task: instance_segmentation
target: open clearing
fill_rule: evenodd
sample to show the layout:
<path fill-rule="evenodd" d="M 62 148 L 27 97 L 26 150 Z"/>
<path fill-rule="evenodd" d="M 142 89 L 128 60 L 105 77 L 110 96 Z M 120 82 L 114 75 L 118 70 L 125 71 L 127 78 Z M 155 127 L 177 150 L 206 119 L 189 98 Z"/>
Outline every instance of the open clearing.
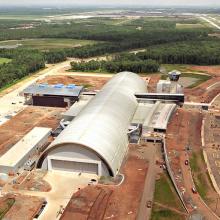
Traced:
<path fill-rule="evenodd" d="M 215 219 L 215 217 L 211 211 L 206 207 L 202 201 L 203 197 L 210 207 L 212 208 L 217 204 L 210 198 L 215 198 L 216 194 L 209 180 L 207 173 L 207 168 L 201 155 L 201 138 L 202 114 L 196 110 L 192 110 L 188 111 L 184 109 L 178 109 L 177 113 L 172 117 L 170 122 L 168 126 L 167 135 L 167 149 L 170 163 L 173 174 L 180 192 L 182 192 L 184 201 L 189 211 L 194 211 L 194 207 L 196 206 L 198 211 L 202 214 L 208 219 Z M 194 187 L 193 179 L 195 181 L 195 185 L 199 193 L 194 194 L 192 191 L 192 187 Z M 188 165 L 184 165 L 186 160 L 190 160 L 191 170 Z M 199 192 L 202 195 L 201 199 Z M 192 180 L 192 176 L 194 177 Z"/>
<path fill-rule="evenodd" d="M 160 179 L 156 181 L 154 197 L 154 203 L 152 213 L 151 220 L 184 220 L 186 214 L 183 209 L 180 201 L 172 184 L 167 175 L 167 174 L 162 173 L 164 174 L 161 174 Z"/>
<path fill-rule="evenodd" d="M 19 195 L 13 196 L 7 195 L 3 197 L 3 203 L 0 199 L 0 206 L 6 202 L 4 201 L 8 198 L 13 198 L 15 201 L 11 208 L 9 210 L 4 216 L 3 219 L 8 219 L 19 220 L 23 219 L 24 220 L 29 220 L 34 218 L 35 214 L 39 211 L 41 206 L 44 201 L 44 199 L 39 197 L 28 196 L 17 194 Z"/>
<path fill-rule="evenodd" d="M 64 111 L 64 109 L 56 108 L 34 107 L 30 106 L 32 107 L 28 107 L 24 110 L 19 113 L 10 120 L 0 126 L 0 155 L 2 155 L 6 152 L 17 142 L 26 134 L 32 129 L 37 126 L 42 127 L 50 127 L 54 129 L 58 126 L 60 118 L 60 113 Z"/>
<path fill-rule="evenodd" d="M 184 80 L 187 86 L 184 90 L 186 101 L 195 102 L 199 102 L 210 103 L 220 92 L 220 66 L 208 66 L 186 65 L 180 65 L 178 64 L 174 65 L 170 64 L 166 64 L 162 66 L 166 69 L 161 77 L 161 79 L 166 79 L 167 77 L 168 76 L 164 73 L 171 71 L 175 69 L 181 71 L 182 73 L 180 81 Z M 187 79 L 188 77 L 193 79 L 191 80 Z M 186 78 L 186 80 L 183 79 Z"/>
<path fill-rule="evenodd" d="M 0 58 L 0 65 L 6 63 L 8 63 L 12 60 L 10 59 L 4 58 Z"/>
<path fill-rule="evenodd" d="M 155 204 L 154 203 L 153 210 L 153 215 L 151 216 L 151 220 L 184 220 L 186 219 L 185 216 L 175 212 L 176 211 L 171 210 L 165 206 L 165 207 L 161 205 Z"/>
<path fill-rule="evenodd" d="M 154 196 L 155 202 L 164 204 L 173 208 L 175 208 L 180 211 L 183 211 L 181 204 L 174 188 L 168 176 L 163 173 L 160 177 L 160 179 L 156 181 L 155 192 Z"/>
<path fill-rule="evenodd" d="M 218 192 L 219 192 L 220 180 L 220 175 L 219 177 L 220 171 L 220 155 L 219 151 L 220 147 L 220 134 L 219 136 L 220 128 L 220 117 L 219 113 L 215 112 L 211 112 L 206 114 L 204 121 L 204 150 L 203 148 L 204 158 L 206 159 L 209 170 L 209 174 L 212 179 L 213 185 Z M 213 203 L 218 202 L 219 198 L 216 193 L 215 198 L 213 195 L 212 199 L 215 202 Z M 220 212 L 219 207 L 217 208 L 217 203 L 215 208 L 213 205 L 213 209 L 217 209 L 217 213 L 220 215 Z"/>
<path fill-rule="evenodd" d="M 59 75 L 55 76 L 49 76 L 37 82 L 41 83 L 56 84 L 61 83 L 66 85 L 71 84 L 82 85 L 86 87 L 87 89 L 92 90 L 98 90 L 102 88 L 103 86 L 109 79 L 108 77 L 90 77 L 86 76 L 62 75 Z"/>
<path fill-rule="evenodd" d="M 208 81 L 212 76 L 212 74 L 209 74 L 206 68 L 198 68 L 198 71 L 196 68 L 197 66 L 188 65 L 174 64 L 165 64 L 161 67 L 164 68 L 163 73 L 167 72 L 167 73 L 175 69 L 176 70 L 180 71 L 182 73 L 179 82 L 184 88 L 193 88 L 198 86 L 204 82 Z M 163 79 L 167 79 L 167 75 L 165 74 L 164 74 L 160 77 Z"/>
<path fill-rule="evenodd" d="M 177 29 L 182 29 L 191 28 L 189 29 L 198 28 L 206 28 L 205 25 L 199 23 L 193 24 L 179 23 L 177 23 L 176 26 Z"/>
<path fill-rule="evenodd" d="M 69 39 L 58 39 L 54 38 L 52 39 L 48 39 L 44 38 L 46 39 L 32 39 L 18 40 L 0 41 L 0 46 L 17 46 L 27 48 L 37 49 L 44 50 L 50 49 L 67 48 L 77 47 L 87 45 L 91 45 L 96 43 L 98 42 L 87 40 Z"/>

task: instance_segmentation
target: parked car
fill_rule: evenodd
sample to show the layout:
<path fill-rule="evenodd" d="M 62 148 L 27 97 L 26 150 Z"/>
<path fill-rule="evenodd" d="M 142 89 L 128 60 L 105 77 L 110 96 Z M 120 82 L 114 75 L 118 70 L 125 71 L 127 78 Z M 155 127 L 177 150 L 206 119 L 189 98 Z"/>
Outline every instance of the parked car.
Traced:
<path fill-rule="evenodd" d="M 146 205 L 148 209 L 149 208 L 152 208 L 152 201 L 148 201 Z"/>
<path fill-rule="evenodd" d="M 33 219 L 35 220 L 39 219 L 39 217 L 43 211 L 47 204 L 47 201 L 44 201 L 41 206 L 40 210 L 38 212 L 34 217 Z"/>
<path fill-rule="evenodd" d="M 37 161 L 32 161 L 30 158 L 24 165 L 24 170 L 29 171 L 33 170 L 35 166 L 36 162 Z"/>
<path fill-rule="evenodd" d="M 191 187 L 193 188 L 191 189 L 194 194 L 197 194 L 197 191 L 195 187 Z"/>

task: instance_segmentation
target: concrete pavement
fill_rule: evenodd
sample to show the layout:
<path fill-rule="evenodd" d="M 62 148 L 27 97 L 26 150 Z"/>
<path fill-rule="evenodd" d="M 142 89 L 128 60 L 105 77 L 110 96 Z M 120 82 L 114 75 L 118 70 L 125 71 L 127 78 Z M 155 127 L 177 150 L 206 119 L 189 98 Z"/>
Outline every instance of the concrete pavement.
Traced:
<path fill-rule="evenodd" d="M 145 219 L 146 220 L 150 219 L 151 213 L 151 208 L 147 208 L 147 202 L 151 200 L 153 205 L 154 190 L 155 188 L 156 170 L 156 153 L 157 147 L 152 144 L 153 145 L 149 146 L 145 153 L 145 154 L 147 157 L 148 163 L 149 161 L 147 175 L 145 181 L 144 189 L 138 214 L 137 220 L 141 220 Z"/>
<path fill-rule="evenodd" d="M 60 208 L 61 207 L 65 208 L 70 200 L 73 194 L 74 193 L 78 191 L 78 188 L 81 188 L 86 187 L 91 179 L 97 179 L 97 175 L 81 174 L 79 177 L 78 173 L 73 173 L 58 171 L 47 171 L 49 172 L 45 175 L 44 180 L 48 182 L 51 186 L 51 191 L 47 192 L 32 191 L 24 190 L 14 190 L 13 193 L 19 193 L 23 195 L 35 196 L 45 198 L 47 202 L 47 204 L 45 208 L 41 214 L 38 219 L 41 220 L 50 220 L 48 219 L 54 220 L 58 219 L 62 216 L 59 214 Z M 5 191 L 3 192 L 7 193 L 9 192 Z"/>

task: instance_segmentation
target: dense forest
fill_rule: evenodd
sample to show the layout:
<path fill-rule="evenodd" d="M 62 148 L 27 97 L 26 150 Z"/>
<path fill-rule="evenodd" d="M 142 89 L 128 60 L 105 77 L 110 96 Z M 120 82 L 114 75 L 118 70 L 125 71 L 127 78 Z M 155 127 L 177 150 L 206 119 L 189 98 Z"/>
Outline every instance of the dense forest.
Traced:
<path fill-rule="evenodd" d="M 159 63 L 170 64 L 185 64 L 208 65 L 215 65 L 220 64 L 220 42 L 218 39 L 217 41 L 214 40 L 210 41 L 200 41 L 184 42 L 165 44 L 158 46 L 156 46 L 148 47 L 146 51 L 138 53 L 136 56 L 142 60 L 153 59 L 159 62 Z"/>
<path fill-rule="evenodd" d="M 108 32 L 104 32 L 100 34 L 88 36 L 84 39 L 92 40 L 107 41 L 106 43 L 101 43 L 93 45 L 89 45 L 76 48 L 70 48 L 57 50 L 52 54 L 55 56 L 60 57 L 60 61 L 64 59 L 64 53 L 68 57 L 86 58 L 91 57 L 103 55 L 111 53 L 121 52 L 134 49 L 147 47 L 152 45 L 156 45 L 165 43 L 174 42 L 189 41 L 194 39 L 198 39 L 198 41 L 208 38 L 208 32 L 199 30 L 197 31 L 184 31 L 168 30 L 166 31 L 153 31 L 149 33 L 139 33 L 135 34 L 131 33 L 130 34 L 126 33 L 125 34 L 111 33 L 110 36 Z"/>
<path fill-rule="evenodd" d="M 0 65 L 0 88 L 5 86 L 13 82 L 38 70 L 45 67 L 45 63 L 43 54 L 39 53 L 39 51 L 31 50 L 0 50 L 0 57 L 8 58 L 13 60 L 11 62 Z"/>
<path fill-rule="evenodd" d="M 137 57 L 137 56 L 130 54 L 122 54 L 124 55 L 119 55 L 114 57 L 111 61 L 94 61 L 94 60 L 87 62 L 72 62 L 71 64 L 73 72 L 74 71 L 80 71 L 84 72 L 88 71 L 105 72 L 115 73 L 123 71 L 129 71 L 137 73 L 149 73 L 158 72 L 159 68 L 159 63 L 155 61 L 150 59 L 146 60 L 142 60 Z"/>
<path fill-rule="evenodd" d="M 154 72 L 158 71 L 160 63 L 203 64 L 220 64 L 220 39 L 209 36 L 214 30 L 206 27 L 179 29 L 176 28 L 176 23 L 196 24 L 199 20 L 180 18 L 175 18 L 159 18 L 155 19 L 147 18 L 142 18 L 133 20 L 102 18 L 95 18 L 64 21 L 60 21 L 46 22 L 42 20 L 12 20 L 2 19 L 0 26 L 0 40 L 5 41 L 7 46 L 7 40 L 41 38 L 93 40 L 97 44 L 76 47 L 56 49 L 40 50 L 34 50 L 30 48 L 0 49 L 0 57 L 11 59 L 11 62 L 0 65 L 0 87 L 12 82 L 40 69 L 44 67 L 46 63 L 55 63 L 63 61 L 68 57 L 85 58 L 100 56 L 108 54 L 118 54 L 112 60 L 99 62 L 100 61 L 92 61 L 88 63 L 83 62 L 79 63 L 72 63 L 73 70 L 82 71 L 98 71 L 117 72 L 125 70 L 139 73 L 148 72 Z M 147 51 L 133 55 L 124 52 L 139 48 Z"/>
<path fill-rule="evenodd" d="M 160 38 L 161 33 L 165 31 L 164 35 L 168 34 L 169 36 L 174 32 L 182 32 L 185 36 L 184 32 L 191 32 L 191 34 L 197 35 L 202 32 L 209 32 L 212 30 L 205 28 L 196 29 L 194 30 L 176 29 L 176 23 L 180 23 L 184 20 L 180 19 L 149 19 L 151 18 L 146 19 L 142 18 L 120 24 L 118 24 L 119 21 L 113 19 L 107 18 L 90 18 L 90 19 L 71 21 L 66 22 L 66 21 L 47 22 L 34 20 L 32 21 L 12 20 L 2 19 L 0 26 L 0 40 L 17 40 L 21 39 L 44 38 L 59 38 L 80 39 L 84 39 L 102 41 L 115 42 L 127 40 L 132 41 L 146 38 L 151 40 L 153 38 L 151 36 L 156 34 L 154 32 L 158 33 L 157 38 Z M 193 19 L 191 20 L 187 20 L 187 23 L 193 23 L 196 21 Z M 22 28 L 24 27 L 31 27 L 29 28 Z"/>
<path fill-rule="evenodd" d="M 88 45 L 76 48 L 72 48 L 60 49 L 52 50 L 46 53 L 46 60 L 51 63 L 62 61 L 66 59 L 66 57 L 87 58 L 97 56 L 114 53 L 116 53 L 139 48 L 144 48 L 153 45 L 158 45 L 166 43 L 174 42 L 191 41 L 198 38 L 198 42 L 208 37 L 207 32 L 201 31 L 194 31 L 196 32 L 190 31 L 156 31 L 143 35 L 141 34 L 134 37 L 133 35 L 123 36 L 125 40 L 121 40 L 121 34 L 117 40 L 117 35 L 112 38 L 111 41 L 105 43 L 101 43 L 93 45 Z M 104 36 L 103 38 L 98 39 L 104 41 Z M 89 39 L 98 40 L 91 37 Z M 107 33 L 104 35 L 108 35 Z"/>

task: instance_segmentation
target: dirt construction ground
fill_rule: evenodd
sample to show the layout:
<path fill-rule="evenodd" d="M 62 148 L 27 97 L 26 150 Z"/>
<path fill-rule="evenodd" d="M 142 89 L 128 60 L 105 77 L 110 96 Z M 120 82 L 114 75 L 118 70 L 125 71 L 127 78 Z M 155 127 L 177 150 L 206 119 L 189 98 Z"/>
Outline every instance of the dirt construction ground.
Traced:
<path fill-rule="evenodd" d="M 107 74 L 95 74 L 93 75 L 85 73 L 81 73 L 81 75 L 79 75 L 76 73 L 67 73 L 64 75 L 48 76 L 43 79 L 38 81 L 38 83 L 58 84 L 59 83 L 66 85 L 71 84 L 81 85 L 85 87 L 87 89 L 91 91 L 92 90 L 100 90 L 106 82 L 110 80 L 112 78 Z M 151 78 L 153 79 L 151 80 L 156 81 L 158 77 L 156 76 L 155 76 Z M 146 80 L 147 77 L 143 75 L 142 77 Z M 155 87 L 155 83 L 154 81 L 154 85 Z M 153 78 L 157 77 L 156 78 L 156 79 Z"/>
<path fill-rule="evenodd" d="M 192 179 L 192 175 L 191 170 L 189 165 L 185 165 L 186 160 L 190 161 L 194 154 L 198 159 L 192 165 L 200 168 L 193 173 L 194 177 L 194 181 L 197 180 L 200 187 L 200 184 L 199 180 L 203 179 L 202 187 L 205 187 L 205 197 L 210 201 L 208 205 L 213 209 L 216 202 L 211 199 L 216 197 L 216 193 L 212 187 L 207 174 L 207 169 L 202 157 L 200 158 L 202 145 L 201 140 L 201 135 L 202 115 L 199 111 L 193 110 L 189 111 L 182 109 L 178 109 L 177 113 L 173 116 L 168 126 L 166 142 L 167 149 L 171 167 L 178 187 L 183 194 L 184 200 L 187 207 L 190 212 L 194 212 L 194 207 L 197 206 L 196 210 L 203 214 L 207 220 L 212 219 L 216 219 L 211 210 L 205 206 L 198 192 L 197 194 L 192 193 L 192 187 L 194 187 L 194 183 Z"/>
<path fill-rule="evenodd" d="M 86 87 L 91 90 L 98 90 L 102 88 L 105 83 L 110 79 L 106 77 L 93 77 L 81 76 L 63 75 L 59 75 L 57 76 L 49 76 L 38 82 L 42 83 L 55 84 L 61 83 L 66 85 L 71 84 L 82 85 Z"/>
<path fill-rule="evenodd" d="M 10 120 L 2 125 L 0 127 L 0 155 L 2 155 L 6 152 L 16 143 L 26 134 L 32 129 L 37 126 L 42 127 L 46 127 L 55 128 L 58 126 L 60 117 L 60 113 L 64 111 L 66 109 L 56 108 L 36 107 L 32 106 L 34 107 L 28 107 L 24 110 L 19 113 Z"/>
<path fill-rule="evenodd" d="M 202 102 L 208 103 L 212 101 L 215 96 L 220 93 L 220 66 L 192 66 L 191 69 L 197 71 L 202 71 L 212 76 L 213 77 L 209 80 L 194 88 L 190 89 L 186 89 L 184 90 L 186 98 L 187 101 Z"/>
<path fill-rule="evenodd" d="M 212 111 L 211 113 L 207 113 L 204 122 L 204 144 L 205 146 L 203 150 L 207 158 L 209 169 L 210 167 L 210 173 L 211 177 L 215 180 L 215 184 L 217 185 L 217 191 L 219 191 L 220 185 L 220 114 L 216 112 L 213 115 Z M 213 199 L 217 200 L 217 196 Z M 220 214 L 220 211 L 217 212 Z M 220 209 L 214 208 L 218 210 Z M 217 207 L 218 203 L 216 206 Z"/>
<path fill-rule="evenodd" d="M 39 197 L 26 196 L 22 195 L 17 195 L 12 197 L 16 198 L 15 199 L 15 202 L 11 208 L 9 210 L 4 217 L 5 220 L 29 220 L 34 218 L 34 217 L 40 209 L 44 201 L 44 199 Z"/>
<path fill-rule="evenodd" d="M 44 178 L 46 174 L 46 172 L 42 170 L 35 170 L 31 172 L 24 172 L 16 179 L 16 183 L 12 185 L 8 184 L 7 189 L 9 192 L 11 187 L 11 191 L 16 190 L 27 190 L 34 191 L 47 192 L 51 190 L 51 187 L 49 183 L 44 180 Z"/>
<path fill-rule="evenodd" d="M 147 163 L 144 159 L 137 155 L 135 148 L 137 147 L 130 147 L 128 156 L 123 167 L 121 171 L 125 176 L 124 182 L 119 186 L 111 186 L 103 185 L 89 186 L 85 188 L 80 190 L 72 196 L 72 200 L 70 201 L 61 218 L 62 220 L 66 220 L 73 219 L 73 215 L 76 220 L 84 220 L 88 219 L 93 220 L 112 219 L 119 220 L 132 220 L 136 219 L 140 203 L 142 196 L 144 185 L 144 181 L 147 173 L 148 167 Z"/>

